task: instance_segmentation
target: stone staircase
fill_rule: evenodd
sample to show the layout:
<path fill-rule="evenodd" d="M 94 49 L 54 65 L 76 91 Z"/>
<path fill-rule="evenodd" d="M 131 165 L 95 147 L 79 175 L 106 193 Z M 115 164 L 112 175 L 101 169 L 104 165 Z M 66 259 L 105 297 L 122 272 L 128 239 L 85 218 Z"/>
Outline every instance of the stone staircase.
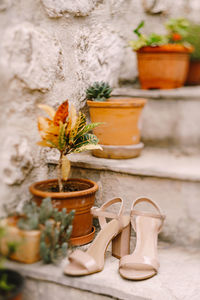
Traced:
<path fill-rule="evenodd" d="M 139 282 L 128 281 L 121 278 L 118 273 L 118 260 L 108 254 L 104 270 L 102 272 L 81 278 L 73 278 L 62 275 L 62 267 L 50 266 L 44 266 L 39 263 L 29 266 L 17 266 L 28 277 L 27 282 L 25 300 L 56 299 L 62 300 L 67 299 L 125 299 L 139 299 L 168 300 L 174 299 L 195 300 L 200 299 L 200 204 L 200 95 L 200 87 L 186 87 L 175 90 L 165 91 L 143 91 L 136 88 L 124 87 L 114 91 L 115 96 L 128 96 L 148 98 L 148 103 L 143 114 L 143 122 L 142 139 L 146 145 L 140 157 L 126 160 L 114 160 L 95 158 L 89 153 L 78 154 L 69 156 L 72 163 L 72 177 L 80 177 L 92 179 L 98 183 L 99 189 L 96 199 L 96 205 L 100 206 L 104 202 L 114 197 L 120 197 L 124 199 L 126 212 L 129 212 L 132 202 L 136 197 L 145 196 L 152 198 L 159 204 L 167 216 L 163 230 L 160 235 L 159 250 L 161 267 L 158 275 L 148 280 Z M 48 152 L 47 161 L 50 176 L 53 177 L 58 158 Z"/>

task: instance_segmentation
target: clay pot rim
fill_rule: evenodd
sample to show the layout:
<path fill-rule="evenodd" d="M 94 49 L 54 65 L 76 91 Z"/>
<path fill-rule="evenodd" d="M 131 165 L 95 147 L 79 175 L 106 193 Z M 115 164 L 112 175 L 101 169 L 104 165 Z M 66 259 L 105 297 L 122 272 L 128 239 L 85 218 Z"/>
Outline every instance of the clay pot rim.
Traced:
<path fill-rule="evenodd" d="M 33 195 L 38 196 L 44 198 L 49 197 L 54 199 L 57 198 L 62 199 L 78 197 L 94 193 L 98 190 L 98 186 L 96 182 L 93 181 L 88 179 L 76 178 L 71 178 L 66 181 L 79 182 L 88 183 L 92 186 L 89 188 L 84 190 L 71 192 L 52 192 L 42 191 L 37 188 L 38 185 L 48 183 L 58 182 L 58 179 L 52 179 L 41 181 L 36 182 L 32 184 L 29 188 L 29 190 Z"/>
<path fill-rule="evenodd" d="M 186 46 L 179 44 L 164 44 L 166 45 L 154 46 L 145 46 L 136 51 L 138 53 L 173 53 L 192 53 L 194 50 L 195 49 L 191 46 Z"/>
<path fill-rule="evenodd" d="M 107 100 L 108 101 L 102 102 L 97 102 L 89 100 L 87 100 L 87 104 L 89 107 L 93 107 L 112 108 L 119 108 L 126 107 L 124 108 L 137 107 L 145 107 L 143 106 L 147 103 L 147 99 L 143 98 L 127 97 L 120 97 L 118 98 L 112 97 Z"/>

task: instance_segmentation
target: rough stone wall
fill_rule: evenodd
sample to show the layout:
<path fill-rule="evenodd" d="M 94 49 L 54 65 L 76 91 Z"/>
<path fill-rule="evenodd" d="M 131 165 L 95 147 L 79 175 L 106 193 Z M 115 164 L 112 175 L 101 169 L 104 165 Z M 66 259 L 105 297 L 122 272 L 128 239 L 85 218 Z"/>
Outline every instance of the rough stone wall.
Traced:
<path fill-rule="evenodd" d="M 0 0 L 0 33 L 1 37 L 0 50 L 0 101 L 1 105 L 0 134 L 1 139 L 0 152 L 1 163 L 0 174 L 0 183 L 1 197 L 0 202 L 1 214 L 3 214 L 3 203 L 9 209 L 29 198 L 28 187 L 32 181 L 46 179 L 48 175 L 48 171 L 44 161 L 44 154 L 47 150 L 36 147 L 36 142 L 39 138 L 36 126 L 36 117 L 39 113 L 37 103 L 46 103 L 55 107 L 65 99 L 68 99 L 76 105 L 78 109 L 84 107 L 84 90 L 89 83 L 95 80 L 108 80 L 113 86 L 117 86 L 120 80 L 134 80 L 137 74 L 135 57 L 131 50 L 126 46 L 129 40 L 133 38 L 132 30 L 141 19 L 145 19 L 152 25 L 146 27 L 146 31 L 161 30 L 161 23 L 170 16 L 186 14 L 197 19 L 200 11 L 200 5 L 198 0 L 180 0 L 175 2 L 171 0 L 160 1 L 146 0 L 77 0 L 70 1 L 59 0 Z"/>

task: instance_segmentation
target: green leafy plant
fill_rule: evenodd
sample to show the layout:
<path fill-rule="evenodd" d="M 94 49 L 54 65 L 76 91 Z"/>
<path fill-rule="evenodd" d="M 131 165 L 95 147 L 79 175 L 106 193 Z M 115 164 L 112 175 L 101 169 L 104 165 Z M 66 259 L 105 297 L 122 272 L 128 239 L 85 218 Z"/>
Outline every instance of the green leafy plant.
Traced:
<path fill-rule="evenodd" d="M 52 220 L 47 220 L 45 223 L 44 229 L 42 230 L 40 244 L 40 253 L 41 257 L 45 264 L 46 263 L 53 263 L 57 261 L 60 257 L 62 257 L 66 256 L 67 251 L 68 247 L 68 241 L 71 235 L 72 231 L 72 226 L 71 224 L 73 220 L 75 211 L 71 211 L 68 215 L 65 208 L 60 212 L 56 210 L 55 210 L 53 216 L 54 214 L 54 218 L 55 222 Z"/>
<path fill-rule="evenodd" d="M 186 41 L 191 44 L 194 48 L 194 52 L 191 55 L 191 60 L 194 61 L 200 61 L 200 24 L 192 23 L 191 22 L 188 28 L 188 33 L 186 37 Z"/>
<path fill-rule="evenodd" d="M 180 42 L 178 43 L 184 42 L 185 37 L 186 38 L 188 34 L 189 22 L 187 19 L 183 18 L 170 18 L 165 24 L 165 26 L 168 32 L 169 42 L 171 43 L 175 43 Z"/>
<path fill-rule="evenodd" d="M 79 153 L 83 151 L 95 149 L 101 149 L 100 145 L 98 145 L 98 140 L 96 136 L 89 132 L 101 123 L 97 123 L 87 124 L 86 120 L 86 116 L 80 111 L 78 115 L 75 108 L 72 103 L 70 110 L 68 109 L 69 105 L 67 100 L 60 105 L 56 111 L 51 107 L 47 105 L 39 105 L 39 107 L 47 113 L 49 117 L 48 118 L 42 117 L 38 117 L 38 128 L 42 141 L 38 142 L 38 145 L 45 147 L 56 148 L 60 153 L 60 157 L 58 167 L 58 179 L 59 191 L 62 192 L 63 190 L 63 181 L 66 181 L 68 179 L 70 171 L 70 163 L 67 157 L 68 154 L 75 153 Z"/>
<path fill-rule="evenodd" d="M 2 275 L 0 275 L 0 300 L 1 298 L 1 294 L 7 292 L 8 292 L 14 289 L 15 287 L 15 285 L 8 283 L 7 273 L 2 273 Z M 8 257 L 16 251 L 16 249 L 17 245 L 14 243 L 8 243 L 8 252 L 6 256 L 1 253 L 0 254 L 0 270 L 2 270 L 4 269 L 3 265 L 7 257 Z M 4 227 L 0 226 L 0 245 L 2 240 L 6 234 L 6 227 Z"/>
<path fill-rule="evenodd" d="M 133 32 L 137 35 L 138 39 L 137 40 L 133 40 L 129 42 L 129 45 L 136 51 L 143 47 L 148 46 L 154 47 L 172 43 L 177 43 L 182 44 L 185 46 L 189 46 L 191 45 L 187 42 L 186 38 L 188 34 L 189 22 L 184 18 L 178 18 L 174 19 L 170 19 L 166 22 L 165 26 L 167 30 L 166 34 L 162 35 L 161 35 L 154 33 L 149 34 L 151 35 L 146 36 L 146 35 L 141 33 L 140 30 L 144 27 L 145 23 L 146 22 L 142 21 L 139 24 Z"/>
<path fill-rule="evenodd" d="M 98 102 L 106 101 L 109 98 L 112 91 L 112 89 L 108 83 L 102 81 L 100 82 L 95 82 L 87 88 L 86 93 L 86 97 L 89 101 L 90 100 Z"/>

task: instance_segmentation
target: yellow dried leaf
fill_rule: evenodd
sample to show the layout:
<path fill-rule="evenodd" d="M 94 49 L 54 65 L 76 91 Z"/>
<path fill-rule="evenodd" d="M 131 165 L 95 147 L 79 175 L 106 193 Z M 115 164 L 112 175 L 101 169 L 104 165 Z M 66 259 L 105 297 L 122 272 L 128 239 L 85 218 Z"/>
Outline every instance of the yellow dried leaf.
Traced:
<path fill-rule="evenodd" d="M 49 127 L 46 132 L 49 134 L 56 135 L 56 137 L 59 133 L 59 126 L 55 125 L 52 123 Z"/>
<path fill-rule="evenodd" d="M 101 146 L 97 144 L 96 145 L 94 144 L 87 144 L 89 145 L 84 145 L 79 148 L 75 149 L 76 150 L 72 152 L 77 153 L 79 153 L 84 151 L 97 149 L 102 150 L 103 150 Z"/>
<path fill-rule="evenodd" d="M 58 136 L 55 136 L 51 134 L 47 134 L 43 137 L 43 141 L 44 140 L 51 143 L 57 147 L 58 145 Z"/>
<path fill-rule="evenodd" d="M 68 123 L 67 127 L 66 134 L 70 133 L 71 129 L 72 131 L 74 127 L 75 127 L 77 119 L 77 115 L 75 107 L 73 104 L 71 104 L 70 109 Z"/>
<path fill-rule="evenodd" d="M 52 120 L 54 117 L 56 112 L 55 111 L 51 106 L 42 104 L 39 104 L 38 107 L 48 114 L 48 115 Z"/>
<path fill-rule="evenodd" d="M 38 117 L 38 129 L 40 133 L 40 134 L 42 137 L 45 136 L 48 129 L 52 121 L 50 119 L 43 117 Z"/>
<path fill-rule="evenodd" d="M 67 157 L 68 156 L 63 156 L 62 159 L 62 178 L 63 180 L 67 180 L 69 176 L 70 170 L 70 162 Z"/>

